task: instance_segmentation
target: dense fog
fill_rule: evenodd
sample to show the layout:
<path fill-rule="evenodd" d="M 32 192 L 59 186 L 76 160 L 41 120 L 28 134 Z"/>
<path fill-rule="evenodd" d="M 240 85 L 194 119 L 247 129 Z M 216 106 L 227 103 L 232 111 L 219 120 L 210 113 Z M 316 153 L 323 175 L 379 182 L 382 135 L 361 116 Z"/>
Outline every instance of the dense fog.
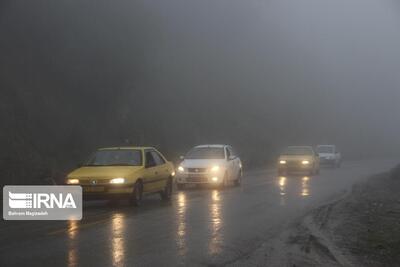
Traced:
<path fill-rule="evenodd" d="M 20 1 L 2 0 L 0 4 L 0 157 L 1 183 L 37 183 L 50 176 L 62 179 L 63 173 L 70 170 L 98 147 L 132 144 L 155 146 L 174 162 L 193 145 L 207 143 L 228 143 L 236 147 L 247 168 L 273 164 L 279 151 L 286 145 L 307 144 L 337 144 L 346 159 L 379 158 L 399 155 L 400 143 L 400 101 L 400 10 L 397 1 L 355 0 L 304 0 L 300 1 L 280 0 L 117 0 L 51 0 Z"/>

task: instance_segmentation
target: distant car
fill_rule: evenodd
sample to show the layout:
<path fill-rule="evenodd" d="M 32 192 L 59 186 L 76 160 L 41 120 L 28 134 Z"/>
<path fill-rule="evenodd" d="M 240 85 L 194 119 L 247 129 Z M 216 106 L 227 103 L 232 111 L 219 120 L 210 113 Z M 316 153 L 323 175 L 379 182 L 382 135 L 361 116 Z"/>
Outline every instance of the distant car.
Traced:
<path fill-rule="evenodd" d="M 302 172 L 306 172 L 311 175 L 319 173 L 319 158 L 318 154 L 316 154 L 311 146 L 289 146 L 282 152 L 278 159 L 277 168 L 279 176 L 289 172 L 296 172 L 300 171 Z"/>
<path fill-rule="evenodd" d="M 70 173 L 67 177 L 66 183 L 70 185 L 81 185 L 83 190 L 83 195 L 84 199 L 109 199 L 114 200 L 125 199 L 129 199 L 132 205 L 139 205 L 142 199 L 143 194 L 150 193 L 160 193 L 162 200 L 169 200 L 172 193 L 173 178 L 175 174 L 173 164 L 167 161 L 165 157 L 153 147 L 114 147 L 112 148 L 103 148 L 96 151 L 84 165 Z"/>
<path fill-rule="evenodd" d="M 227 186 L 231 181 L 237 186 L 241 185 L 242 173 L 242 167 L 241 160 L 231 146 L 227 145 L 201 145 L 193 148 L 187 153 L 177 170 L 177 175 L 176 180 L 178 189 L 181 190 L 188 184 L 209 184 L 221 187 Z"/>
<path fill-rule="evenodd" d="M 340 167 L 342 159 L 341 154 L 337 149 L 335 145 L 318 145 L 316 149 L 320 159 L 320 163 L 322 164 L 326 164 L 335 167 Z"/>

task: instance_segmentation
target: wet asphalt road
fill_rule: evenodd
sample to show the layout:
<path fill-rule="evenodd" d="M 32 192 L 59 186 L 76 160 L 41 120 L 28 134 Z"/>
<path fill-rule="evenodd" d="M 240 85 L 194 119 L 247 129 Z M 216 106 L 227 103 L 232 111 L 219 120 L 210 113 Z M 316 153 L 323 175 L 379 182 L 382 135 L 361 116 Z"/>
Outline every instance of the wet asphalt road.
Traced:
<path fill-rule="evenodd" d="M 371 160 L 344 163 L 340 169 L 323 168 L 318 176 L 290 175 L 279 178 L 273 170 L 248 171 L 245 175 L 241 187 L 230 187 L 222 190 L 208 189 L 190 189 L 175 193 L 171 203 L 162 203 L 156 195 L 146 198 L 141 207 L 135 208 L 122 203 L 116 207 L 111 207 L 105 202 L 93 202 L 85 204 L 83 221 L 2 221 L 0 227 L 0 266 L 124 266 L 229 265 L 242 258 L 250 256 L 252 251 L 279 232 L 286 225 L 305 214 L 309 210 L 337 197 L 351 189 L 352 184 L 370 175 L 387 170 L 394 166 L 398 161 L 394 160 Z"/>

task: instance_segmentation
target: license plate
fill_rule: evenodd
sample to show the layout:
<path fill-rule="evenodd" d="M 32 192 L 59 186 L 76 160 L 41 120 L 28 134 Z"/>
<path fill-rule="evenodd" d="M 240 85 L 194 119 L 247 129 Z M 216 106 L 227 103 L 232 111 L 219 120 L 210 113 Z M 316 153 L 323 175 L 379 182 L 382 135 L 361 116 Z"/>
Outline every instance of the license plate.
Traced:
<path fill-rule="evenodd" d="M 83 190 L 85 192 L 104 192 L 104 187 L 84 187 Z"/>
<path fill-rule="evenodd" d="M 207 182 L 207 178 L 205 177 L 188 177 L 188 182 Z"/>

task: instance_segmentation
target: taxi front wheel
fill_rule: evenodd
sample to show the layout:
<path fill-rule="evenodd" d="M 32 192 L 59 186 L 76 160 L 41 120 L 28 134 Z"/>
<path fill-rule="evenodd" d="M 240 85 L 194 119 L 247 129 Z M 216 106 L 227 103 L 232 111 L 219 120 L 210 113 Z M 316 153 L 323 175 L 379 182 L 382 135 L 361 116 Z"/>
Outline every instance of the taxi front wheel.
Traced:
<path fill-rule="evenodd" d="M 235 187 L 236 186 L 240 186 L 241 185 L 242 175 L 242 171 L 240 170 L 234 182 Z"/>
<path fill-rule="evenodd" d="M 130 198 L 130 204 L 134 206 L 140 206 L 142 200 L 143 190 L 143 186 L 141 181 L 140 180 L 135 183 L 133 192 Z"/>
<path fill-rule="evenodd" d="M 161 199 L 165 201 L 169 201 L 171 199 L 172 191 L 172 181 L 170 177 L 167 181 L 167 182 L 163 191 L 160 192 L 161 198 Z"/>
<path fill-rule="evenodd" d="M 218 187 L 221 189 L 227 188 L 229 184 L 228 178 L 228 174 L 226 173 L 225 172 L 223 179 L 221 183 Z"/>

